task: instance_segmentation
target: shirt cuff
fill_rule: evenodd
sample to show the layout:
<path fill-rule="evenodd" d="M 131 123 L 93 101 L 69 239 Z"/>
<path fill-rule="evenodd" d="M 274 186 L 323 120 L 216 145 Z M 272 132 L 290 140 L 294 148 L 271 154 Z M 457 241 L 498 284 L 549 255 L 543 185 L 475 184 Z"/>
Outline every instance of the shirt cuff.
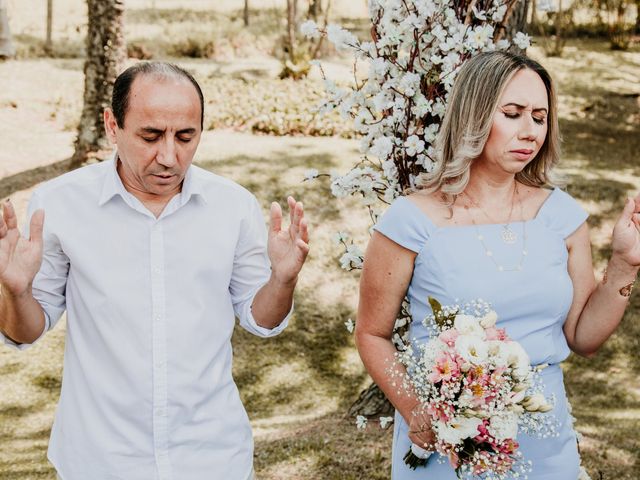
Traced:
<path fill-rule="evenodd" d="M 252 309 L 249 307 L 247 314 L 247 324 L 245 327 L 247 330 L 256 335 L 264 338 L 271 337 L 275 336 L 281 333 L 288 325 L 289 320 L 293 313 L 294 309 L 294 303 L 292 300 L 292 305 L 290 310 L 282 321 L 278 325 L 271 329 L 258 325 L 252 313 Z"/>
<path fill-rule="evenodd" d="M 0 343 L 8 346 L 11 348 L 22 351 L 27 349 L 33 345 L 41 339 L 46 333 L 50 327 L 50 321 L 49 316 L 45 310 L 44 315 L 45 323 L 44 328 L 41 334 L 31 343 L 20 344 L 15 342 L 9 338 L 5 336 L 0 332 Z"/>

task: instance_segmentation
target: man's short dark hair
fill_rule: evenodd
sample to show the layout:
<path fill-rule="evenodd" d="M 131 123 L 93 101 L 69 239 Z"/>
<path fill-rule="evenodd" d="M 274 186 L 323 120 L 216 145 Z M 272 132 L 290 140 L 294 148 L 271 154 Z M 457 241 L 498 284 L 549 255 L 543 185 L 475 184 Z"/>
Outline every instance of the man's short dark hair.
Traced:
<path fill-rule="evenodd" d="M 128 68 L 117 77 L 114 83 L 112 97 L 111 106 L 117 125 L 120 129 L 124 128 L 126 114 L 128 109 L 131 86 L 136 78 L 140 75 L 156 75 L 159 77 L 172 77 L 187 79 L 195 88 L 200 100 L 201 114 L 201 129 L 203 129 L 204 117 L 204 97 L 200 86 L 193 76 L 188 72 L 182 68 L 174 64 L 163 62 L 140 62 Z"/>

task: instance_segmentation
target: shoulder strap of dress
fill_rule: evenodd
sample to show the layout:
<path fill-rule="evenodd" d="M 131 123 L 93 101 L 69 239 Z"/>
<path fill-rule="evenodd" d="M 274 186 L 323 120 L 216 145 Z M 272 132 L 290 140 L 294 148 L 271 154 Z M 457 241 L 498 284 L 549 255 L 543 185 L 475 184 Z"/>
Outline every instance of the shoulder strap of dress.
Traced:
<path fill-rule="evenodd" d="M 588 218 L 588 214 L 578 202 L 567 193 L 556 187 L 552 192 L 540 209 L 538 216 L 547 226 L 551 230 L 559 234 L 563 238 L 567 238 L 581 226 Z"/>
<path fill-rule="evenodd" d="M 418 253 L 423 249 L 424 245 L 436 227 L 433 223 L 419 207 L 406 197 L 399 197 L 390 206 L 380 218 L 374 229 L 400 245 L 414 252 Z"/>

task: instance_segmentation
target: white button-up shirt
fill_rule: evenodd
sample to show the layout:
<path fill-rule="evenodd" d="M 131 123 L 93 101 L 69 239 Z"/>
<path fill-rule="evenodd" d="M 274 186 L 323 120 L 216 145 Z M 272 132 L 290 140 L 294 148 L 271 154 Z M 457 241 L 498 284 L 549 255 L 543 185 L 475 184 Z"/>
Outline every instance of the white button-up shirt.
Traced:
<path fill-rule="evenodd" d="M 288 318 L 271 331 L 257 325 L 250 310 L 254 295 L 270 276 L 264 219 L 255 197 L 237 184 L 194 166 L 188 168 L 181 193 L 172 198 L 158 219 L 124 188 L 113 160 L 72 171 L 35 189 L 28 214 L 39 208 L 46 210 L 43 263 L 33 283 L 34 296 L 45 310 L 46 330 L 51 329 L 67 309 L 67 326 L 62 387 L 48 451 L 49 458 L 64 480 L 201 480 L 208 479 L 245 480 L 252 470 L 253 446 L 250 425 L 231 374 L 232 350 L 230 341 L 237 315 L 242 327 L 259 336 L 274 336 L 285 328 Z"/>

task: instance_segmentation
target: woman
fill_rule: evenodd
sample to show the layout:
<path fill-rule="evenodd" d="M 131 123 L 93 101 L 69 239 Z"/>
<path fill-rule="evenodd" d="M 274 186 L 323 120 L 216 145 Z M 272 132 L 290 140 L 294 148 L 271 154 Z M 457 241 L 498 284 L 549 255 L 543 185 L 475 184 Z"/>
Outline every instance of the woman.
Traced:
<path fill-rule="evenodd" d="M 532 480 L 566 480 L 578 478 L 579 462 L 575 434 L 572 429 L 559 363 L 572 351 L 591 357 L 619 325 L 640 264 L 640 196 L 627 202 L 613 231 L 612 253 L 603 282 L 595 284 L 586 214 L 573 198 L 557 188 L 549 189 L 551 171 L 559 156 L 559 138 L 554 87 L 548 72 L 534 60 L 502 52 L 490 52 L 469 59 L 459 72 L 437 142 L 438 158 L 436 171 L 419 179 L 417 191 L 394 202 L 376 226 L 366 253 L 361 280 L 356 342 L 365 367 L 396 408 L 391 477 L 395 480 L 431 478 L 441 480 L 458 478 L 447 462 L 438 462 L 434 454 L 426 467 L 411 471 L 402 460 L 412 442 L 428 448 L 435 440 L 427 418 L 419 414 L 417 399 L 393 386 L 388 368 L 402 369 L 395 361 L 391 333 L 404 296 L 408 295 L 413 319 L 409 334 L 412 342 L 427 342 L 429 331 L 421 322 L 431 312 L 427 300 L 430 295 L 446 306 L 481 298 L 491 303 L 503 328 L 528 351 L 532 364 L 551 364 L 541 373 L 546 397 L 555 396 L 554 414 L 560 425 L 558 438 L 537 439 L 521 434 L 518 439 L 524 458 L 533 462 Z"/>

